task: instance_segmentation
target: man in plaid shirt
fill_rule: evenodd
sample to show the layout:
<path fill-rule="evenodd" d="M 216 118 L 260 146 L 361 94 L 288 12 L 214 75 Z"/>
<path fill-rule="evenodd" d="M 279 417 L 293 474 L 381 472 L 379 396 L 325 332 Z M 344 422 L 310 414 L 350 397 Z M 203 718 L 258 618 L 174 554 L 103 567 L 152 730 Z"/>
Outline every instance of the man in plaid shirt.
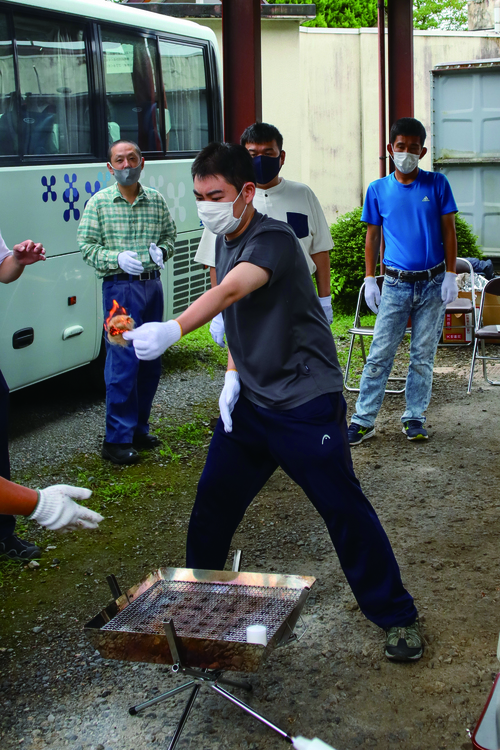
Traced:
<path fill-rule="evenodd" d="M 163 315 L 163 293 L 160 273 L 165 261 L 173 255 L 176 229 L 165 200 L 157 190 L 141 186 L 139 178 L 145 162 L 138 145 L 125 139 L 111 144 L 108 156 L 108 170 L 115 176 L 116 184 L 100 191 L 89 199 L 78 229 L 78 241 L 84 260 L 95 269 L 98 277 L 103 279 L 103 298 L 104 318 L 107 318 L 115 300 L 134 320 L 137 327 L 147 322 L 161 322 Z M 138 361 L 133 347 L 110 345 L 106 339 L 107 354 L 105 369 L 106 395 L 106 433 L 101 455 L 116 464 L 131 464 L 139 459 L 138 450 L 150 449 L 159 444 L 158 438 L 149 434 L 149 415 L 161 372 L 161 357 L 149 362 Z"/>

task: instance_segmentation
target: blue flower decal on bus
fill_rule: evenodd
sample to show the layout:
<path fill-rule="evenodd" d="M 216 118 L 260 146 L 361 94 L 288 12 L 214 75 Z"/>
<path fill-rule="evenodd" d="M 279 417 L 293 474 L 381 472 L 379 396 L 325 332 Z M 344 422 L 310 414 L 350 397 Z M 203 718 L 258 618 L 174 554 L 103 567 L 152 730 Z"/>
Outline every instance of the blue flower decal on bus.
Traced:
<path fill-rule="evenodd" d="M 92 184 L 89 180 L 85 184 L 85 189 L 87 193 L 91 197 L 97 193 L 101 188 L 101 184 L 99 180 L 97 180 L 94 185 L 94 189 L 92 189 Z M 90 198 L 88 198 L 84 205 L 84 209 L 86 207 L 88 202 L 89 202 Z"/>
<path fill-rule="evenodd" d="M 54 203 L 57 198 L 57 193 L 52 189 L 56 182 L 56 177 L 52 174 L 48 182 L 48 177 L 44 176 L 40 179 L 42 184 L 47 190 L 42 194 L 42 200 L 47 203 L 50 197 Z"/>
<path fill-rule="evenodd" d="M 70 180 L 69 174 L 64 174 L 64 179 L 68 186 L 63 193 L 63 201 L 68 204 L 68 208 L 63 212 L 63 217 L 66 222 L 70 221 L 72 211 L 75 220 L 78 221 L 80 217 L 80 212 L 78 208 L 75 208 L 75 204 L 79 199 L 79 192 L 75 185 L 77 180 L 77 176 L 74 172 Z"/>

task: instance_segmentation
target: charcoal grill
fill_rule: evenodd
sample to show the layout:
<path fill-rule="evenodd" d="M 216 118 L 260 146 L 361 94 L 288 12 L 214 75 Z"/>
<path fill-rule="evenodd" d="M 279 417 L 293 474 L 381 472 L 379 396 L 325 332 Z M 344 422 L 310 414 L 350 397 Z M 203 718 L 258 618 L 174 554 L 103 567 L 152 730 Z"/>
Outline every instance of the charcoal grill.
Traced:
<path fill-rule="evenodd" d="M 272 649 L 297 639 L 294 630 L 315 578 L 309 577 L 231 571 L 216 571 L 176 568 L 160 568 L 123 594 L 114 576 L 107 577 L 114 600 L 85 626 L 85 633 L 103 658 L 173 665 L 171 671 L 191 677 L 190 681 L 155 698 L 131 707 L 128 711 L 133 715 L 190 688 L 191 693 L 168 749 L 175 749 L 201 686 L 207 685 L 224 698 L 230 701 L 276 732 L 288 743 L 292 744 L 292 737 L 225 689 L 222 685 L 251 690 L 250 682 L 223 677 L 224 671 L 255 672 Z M 246 627 L 255 624 L 266 625 L 268 645 L 246 643 Z"/>

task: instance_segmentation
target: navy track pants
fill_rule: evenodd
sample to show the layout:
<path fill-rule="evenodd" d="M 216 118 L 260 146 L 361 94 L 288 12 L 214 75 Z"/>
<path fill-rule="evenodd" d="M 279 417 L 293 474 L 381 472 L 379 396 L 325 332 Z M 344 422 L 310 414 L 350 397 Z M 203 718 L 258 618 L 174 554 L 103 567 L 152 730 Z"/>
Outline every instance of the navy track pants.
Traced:
<path fill-rule="evenodd" d="M 107 353 L 105 367 L 106 399 L 106 441 L 112 443 L 132 443 L 134 437 L 149 433 L 149 418 L 152 404 L 161 374 L 161 357 L 151 361 L 141 361 L 137 358 L 132 342 L 126 347 L 109 344 L 106 338 Z M 115 280 L 111 277 L 103 281 L 103 298 L 104 318 L 106 319 L 115 299 L 134 320 L 137 327 L 147 322 L 161 322 L 163 314 L 163 291 L 160 278 L 141 281 Z"/>
<path fill-rule="evenodd" d="M 408 625 L 415 620 L 417 613 L 413 600 L 402 584 L 399 568 L 388 539 L 374 510 L 365 496 L 354 473 L 347 435 L 346 404 L 342 393 L 331 393 L 316 398 L 298 407 L 284 411 L 270 410 L 257 406 L 241 395 L 233 412 L 233 432 L 225 433 L 221 418 L 217 423 L 198 488 L 189 526 L 187 542 L 187 566 L 191 568 L 220 570 L 224 568 L 232 537 L 251 502 L 279 465 L 302 488 L 325 522 L 343 570 L 361 610 L 367 618 L 382 628 Z"/>

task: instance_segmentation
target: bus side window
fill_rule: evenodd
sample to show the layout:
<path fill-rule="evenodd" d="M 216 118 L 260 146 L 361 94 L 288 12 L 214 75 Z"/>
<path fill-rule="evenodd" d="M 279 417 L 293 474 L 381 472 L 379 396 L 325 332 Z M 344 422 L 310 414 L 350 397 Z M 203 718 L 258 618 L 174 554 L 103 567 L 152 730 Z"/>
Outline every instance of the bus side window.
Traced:
<path fill-rule="evenodd" d="M 21 99 L 20 127 L 21 151 L 23 155 L 60 154 L 85 154 L 91 152 L 88 79 L 83 27 L 74 22 L 59 22 L 14 15 L 14 25 L 16 31 Z"/>
<path fill-rule="evenodd" d="M 107 108 L 108 132 L 110 140 L 127 139 L 136 142 L 143 152 L 162 152 L 163 148 L 160 128 L 158 98 L 156 87 L 156 48 L 154 40 L 128 33 L 110 31 L 103 28 L 102 33 Z"/>
<path fill-rule="evenodd" d="M 203 51 L 199 46 L 160 40 L 160 51 L 164 90 L 164 105 L 166 109 L 166 126 L 168 137 L 168 151 L 198 151 L 209 143 L 208 120 L 207 87 Z"/>
<path fill-rule="evenodd" d="M 0 155 L 18 155 L 18 126 L 16 108 L 15 80 L 12 44 L 8 30 L 5 14 L 0 14 Z"/>

